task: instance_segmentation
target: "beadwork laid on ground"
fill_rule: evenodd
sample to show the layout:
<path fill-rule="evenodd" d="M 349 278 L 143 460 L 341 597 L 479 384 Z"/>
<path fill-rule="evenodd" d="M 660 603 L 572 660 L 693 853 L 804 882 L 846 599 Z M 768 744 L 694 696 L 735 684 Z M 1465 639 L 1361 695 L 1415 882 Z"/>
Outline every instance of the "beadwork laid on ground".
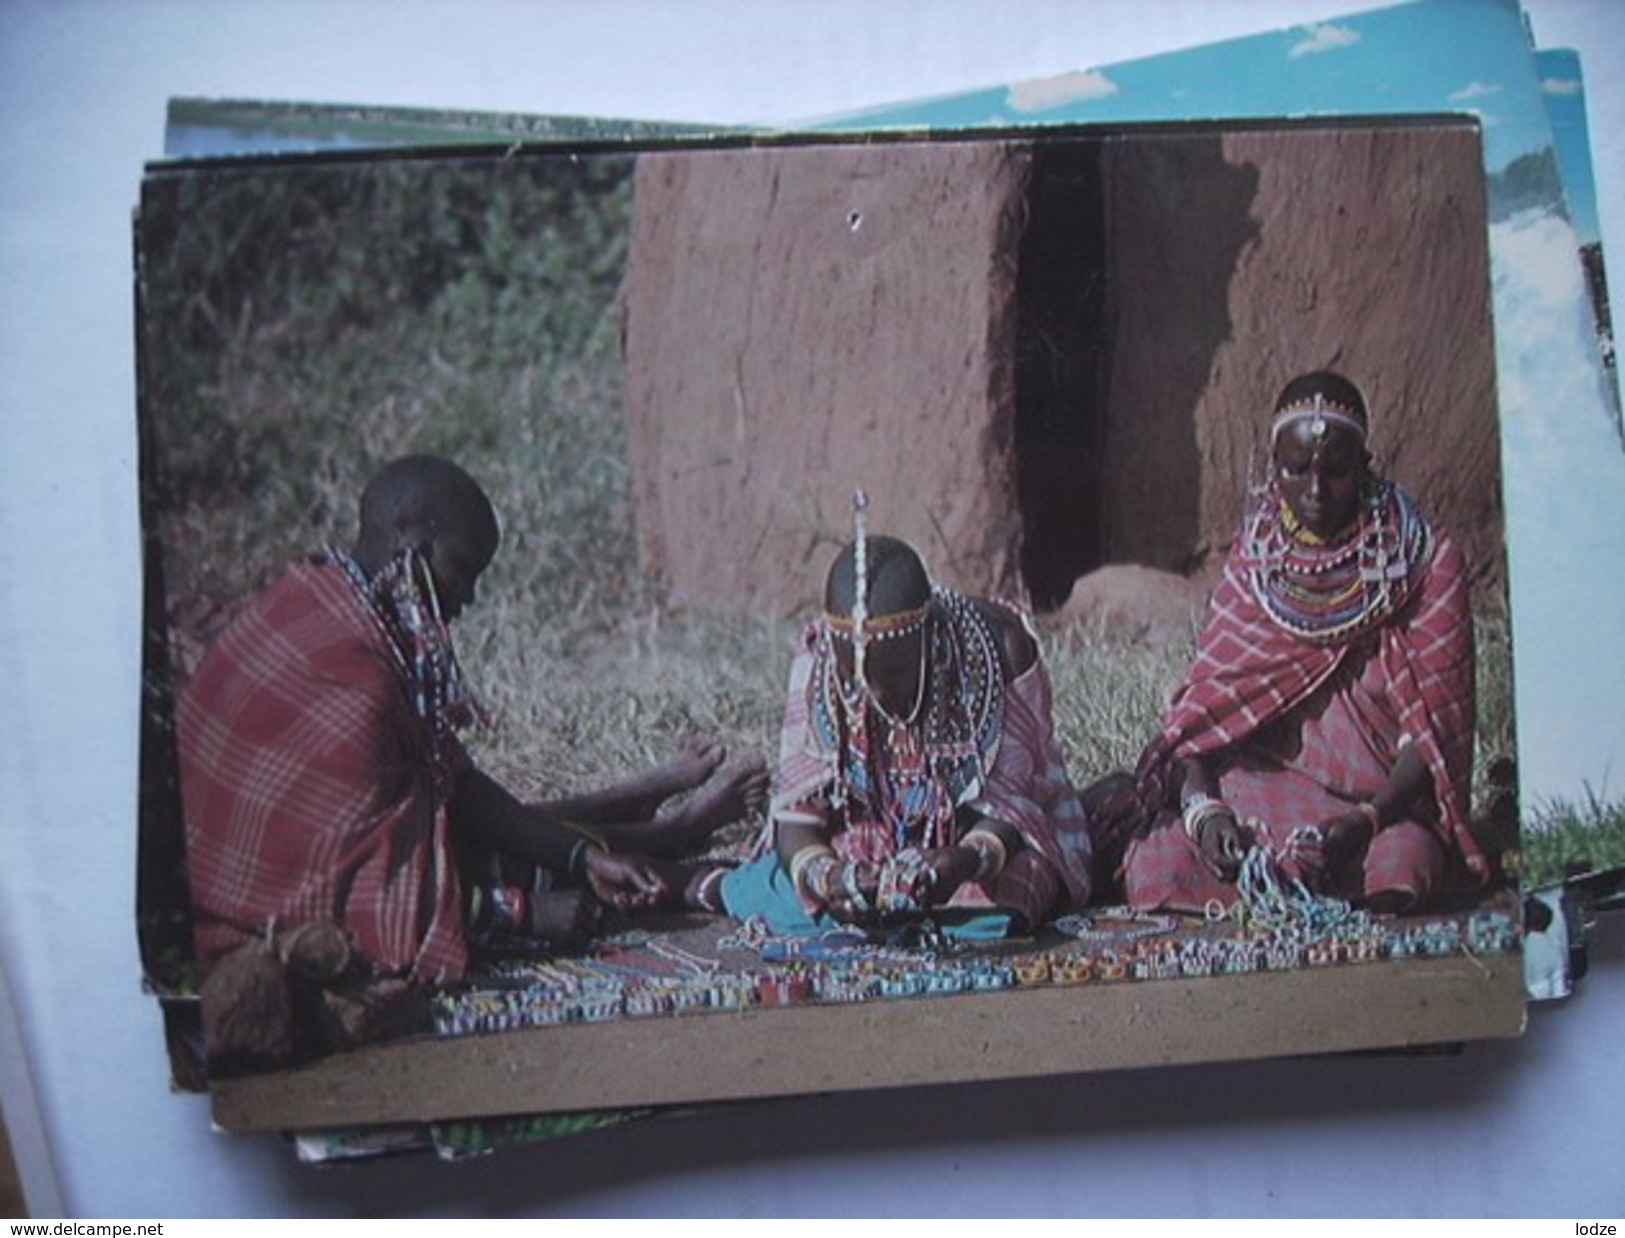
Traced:
<path fill-rule="evenodd" d="M 773 937 L 758 923 L 666 934 L 637 931 L 606 940 L 581 955 L 501 964 L 478 981 L 441 992 L 435 1006 L 436 1031 L 445 1036 L 617 1019 L 809 1004 L 839 1004 L 1043 986 L 1225 976 L 1397 959 L 1499 954 L 1516 950 L 1520 934 L 1514 914 L 1498 906 L 1453 915 L 1412 918 L 1372 916 L 1343 906 L 1345 915 L 1320 907 L 1317 917 L 1224 915 L 1204 919 L 1154 915 L 1113 907 L 1064 918 L 1026 946 L 949 944 L 924 921 L 879 940 L 851 930 L 803 938 Z"/>

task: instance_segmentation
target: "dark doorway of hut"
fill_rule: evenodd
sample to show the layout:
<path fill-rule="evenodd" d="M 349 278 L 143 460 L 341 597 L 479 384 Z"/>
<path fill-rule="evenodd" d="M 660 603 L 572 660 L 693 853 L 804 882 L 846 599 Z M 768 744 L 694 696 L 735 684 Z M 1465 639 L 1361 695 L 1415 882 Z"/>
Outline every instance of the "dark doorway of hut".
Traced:
<path fill-rule="evenodd" d="M 1249 213 L 1257 187 L 1257 169 L 1227 163 L 1219 135 L 1202 130 L 1034 143 L 1017 264 L 1017 335 L 1014 346 L 1016 480 L 1022 523 L 1021 575 L 1034 609 L 1044 613 L 1062 606 L 1079 578 L 1107 564 L 1131 562 L 1187 575 L 1213 550 L 1202 542 L 1200 508 L 1202 465 L 1195 415 L 1211 380 L 1215 352 L 1232 333 L 1227 294 L 1238 256 L 1258 231 Z"/>

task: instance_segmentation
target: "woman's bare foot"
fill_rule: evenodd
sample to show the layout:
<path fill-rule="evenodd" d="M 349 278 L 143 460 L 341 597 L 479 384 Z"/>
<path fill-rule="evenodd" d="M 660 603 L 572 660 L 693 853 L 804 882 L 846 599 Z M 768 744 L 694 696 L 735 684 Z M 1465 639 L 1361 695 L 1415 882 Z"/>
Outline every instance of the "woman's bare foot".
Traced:
<path fill-rule="evenodd" d="M 730 761 L 720 767 L 685 800 L 661 810 L 650 825 L 650 849 L 668 853 L 691 849 L 705 840 L 719 827 L 763 811 L 766 807 L 770 782 L 767 766 L 758 756 Z"/>
<path fill-rule="evenodd" d="M 683 742 L 678 756 L 645 772 L 602 790 L 555 801 L 546 806 L 557 815 L 594 823 L 645 821 L 652 819 L 666 800 L 675 795 L 696 789 L 714 775 L 726 757 L 726 747 L 713 736 L 700 735 Z"/>
<path fill-rule="evenodd" d="M 625 798 L 626 807 L 614 815 L 625 820 L 647 819 L 655 816 L 663 802 L 672 796 L 699 787 L 718 770 L 726 756 L 725 746 L 713 736 L 697 736 L 685 741 L 677 757 L 610 789 L 610 794 Z"/>
<path fill-rule="evenodd" d="M 713 735 L 695 735 L 684 741 L 676 757 L 631 780 L 630 785 L 652 800 L 641 815 L 652 816 L 661 801 L 675 794 L 695 789 L 715 773 L 727 755 L 726 746 Z"/>

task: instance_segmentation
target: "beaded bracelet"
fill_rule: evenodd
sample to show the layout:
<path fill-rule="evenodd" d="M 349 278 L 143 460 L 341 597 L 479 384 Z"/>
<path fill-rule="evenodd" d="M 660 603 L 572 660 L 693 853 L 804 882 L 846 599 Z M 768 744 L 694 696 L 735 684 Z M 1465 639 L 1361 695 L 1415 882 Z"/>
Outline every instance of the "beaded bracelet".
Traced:
<path fill-rule="evenodd" d="M 564 820 L 559 823 L 586 841 L 593 843 L 605 850 L 610 849 L 604 835 L 598 830 L 582 822 L 571 820 Z"/>
<path fill-rule="evenodd" d="M 583 837 L 573 845 L 567 860 L 566 871 L 572 879 L 579 882 L 585 876 L 587 855 L 589 851 L 595 848 L 603 850 L 604 848 L 588 839 Z"/>
<path fill-rule="evenodd" d="M 871 910 L 871 906 L 858 884 L 858 867 L 856 863 L 849 861 L 844 866 L 841 874 L 843 890 L 855 912 L 866 913 Z"/>
<path fill-rule="evenodd" d="M 806 882 L 809 895 L 813 902 L 820 906 L 827 906 L 834 898 L 834 878 L 841 865 L 839 858 L 833 854 L 826 857 L 818 857 L 806 868 Z"/>
<path fill-rule="evenodd" d="M 835 851 L 825 843 L 811 843 L 799 849 L 792 857 L 787 868 L 793 888 L 806 897 L 816 902 L 824 901 L 809 887 L 808 870 L 814 862 L 822 858 L 835 859 Z"/>
<path fill-rule="evenodd" d="M 486 942 L 505 936 L 524 934 L 530 929 L 528 900 L 523 888 L 517 885 L 496 884 L 488 887 L 475 887 L 471 901 L 472 909 L 471 921 L 477 938 Z"/>
<path fill-rule="evenodd" d="M 930 886 L 931 871 L 918 851 L 910 849 L 888 859 L 881 867 L 877 897 L 877 907 L 883 912 L 915 912 L 923 909 Z"/>
<path fill-rule="evenodd" d="M 1206 791 L 1196 790 L 1188 790 L 1182 793 L 1180 804 L 1182 813 L 1188 813 L 1194 808 L 1216 801 L 1216 797 Z"/>
<path fill-rule="evenodd" d="M 1201 828 L 1209 818 L 1224 815 L 1230 815 L 1230 809 L 1223 801 L 1210 796 L 1194 797 L 1182 814 L 1183 827 L 1188 838 L 1194 843 L 1200 843 Z"/>

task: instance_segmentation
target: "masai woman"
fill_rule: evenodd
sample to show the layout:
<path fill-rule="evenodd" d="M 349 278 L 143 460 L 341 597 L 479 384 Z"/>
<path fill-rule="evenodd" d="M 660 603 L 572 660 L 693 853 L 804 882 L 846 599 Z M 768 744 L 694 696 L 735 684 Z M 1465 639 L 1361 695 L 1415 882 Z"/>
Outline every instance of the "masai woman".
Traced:
<path fill-rule="evenodd" d="M 1091 851 L 1086 819 L 1053 737 L 1050 682 L 1032 635 L 1014 607 L 933 586 L 917 553 L 898 538 L 861 536 L 838 556 L 827 577 L 823 614 L 805 629 L 790 675 L 777 790 L 760 858 L 723 878 L 723 904 L 736 917 L 762 916 L 778 934 L 811 933 L 843 924 L 875 929 L 932 913 L 950 932 L 989 937 L 1027 930 L 1089 896 Z"/>
<path fill-rule="evenodd" d="M 1475 714 L 1473 637 L 1463 556 L 1406 491 L 1375 469 L 1368 447 L 1368 412 L 1358 388 L 1341 375 L 1319 371 L 1292 380 L 1279 395 L 1269 426 L 1270 476 L 1255 492 L 1212 602 L 1193 665 L 1137 769 L 1137 793 L 1143 834 L 1128 846 L 1123 868 L 1125 895 L 1133 906 L 1194 909 L 1233 902 L 1242 859 L 1255 844 L 1269 848 L 1285 872 L 1316 892 L 1350 898 L 1376 910 L 1399 911 L 1424 907 L 1457 881 L 1484 881 L 1488 864 L 1468 829 L 1468 801 Z"/>

